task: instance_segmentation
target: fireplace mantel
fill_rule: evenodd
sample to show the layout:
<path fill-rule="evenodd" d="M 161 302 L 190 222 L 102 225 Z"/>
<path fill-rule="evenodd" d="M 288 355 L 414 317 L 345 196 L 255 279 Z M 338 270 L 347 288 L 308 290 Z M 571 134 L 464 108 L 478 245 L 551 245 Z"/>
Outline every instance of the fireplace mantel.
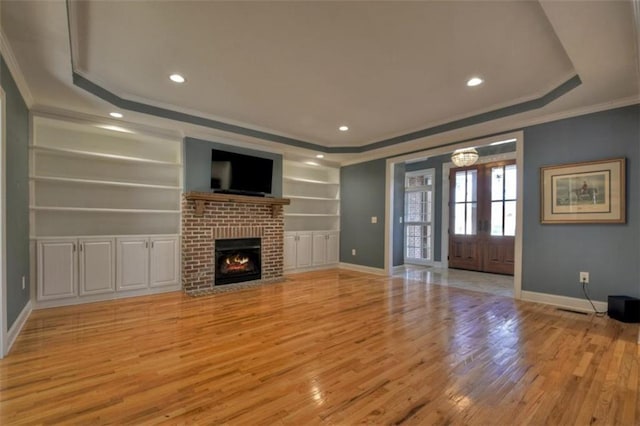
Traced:
<path fill-rule="evenodd" d="M 251 196 L 218 193 L 198 192 L 189 192 L 185 194 L 185 199 L 195 201 L 196 205 L 196 216 L 202 216 L 204 213 L 204 201 L 225 202 L 248 204 L 269 205 L 272 209 L 272 215 L 275 217 L 282 207 L 284 205 L 290 205 L 290 199 L 282 198 L 259 197 Z"/>

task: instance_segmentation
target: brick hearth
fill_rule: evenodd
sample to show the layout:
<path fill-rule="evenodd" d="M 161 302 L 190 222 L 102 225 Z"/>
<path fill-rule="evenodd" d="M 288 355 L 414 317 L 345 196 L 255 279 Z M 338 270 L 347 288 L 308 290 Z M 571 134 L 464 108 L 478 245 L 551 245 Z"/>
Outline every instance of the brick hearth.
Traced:
<path fill-rule="evenodd" d="M 188 293 L 205 291 L 214 287 L 214 252 L 216 239 L 240 238 L 261 238 L 262 270 L 262 280 L 269 281 L 282 278 L 283 272 L 284 219 L 281 206 L 289 200 L 256 198 L 251 197 L 202 193 L 187 193 L 182 195 L 182 284 L 184 291 Z"/>

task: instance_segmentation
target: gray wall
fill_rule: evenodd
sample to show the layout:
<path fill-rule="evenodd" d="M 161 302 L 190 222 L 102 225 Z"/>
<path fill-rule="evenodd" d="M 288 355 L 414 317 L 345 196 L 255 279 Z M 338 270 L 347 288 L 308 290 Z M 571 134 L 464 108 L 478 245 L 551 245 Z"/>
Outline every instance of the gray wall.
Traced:
<path fill-rule="evenodd" d="M 450 162 L 450 154 L 446 154 L 426 159 L 423 161 L 405 164 L 405 172 L 435 168 L 435 185 L 436 189 L 434 210 L 434 261 L 442 261 L 441 247 L 442 237 L 441 233 L 442 223 L 442 196 L 443 198 L 442 176 L 443 164 Z M 394 241 L 394 266 L 400 265 L 404 263 L 404 256 L 399 264 L 396 261 L 398 255 L 396 247 L 399 246 L 401 255 L 403 254 L 404 240 L 404 225 L 399 223 L 396 215 L 395 220 L 393 237 Z M 478 152 L 481 157 L 501 154 L 515 151 L 515 143 L 509 143 L 498 145 L 478 148 Z M 404 203 L 404 175 L 395 177 L 403 180 L 400 186 L 397 181 L 394 182 L 395 194 L 395 199 L 402 199 Z"/>
<path fill-rule="evenodd" d="M 282 174 L 283 162 L 282 155 L 254 150 L 198 139 L 186 137 L 184 143 L 184 187 L 185 191 L 197 191 L 210 192 L 211 172 L 211 149 L 217 149 L 259 157 L 272 159 L 274 166 L 272 178 L 272 191 L 271 195 L 278 197 L 282 197 Z"/>
<path fill-rule="evenodd" d="M 589 291 L 593 299 L 605 301 L 607 295 L 620 294 L 640 297 L 640 191 L 640 105 L 631 106 L 524 128 L 523 257 L 523 290 L 582 298 L 581 288 L 578 282 L 578 271 L 590 271 Z M 539 219 L 540 199 L 539 168 L 546 165 L 611 158 L 627 157 L 627 223 L 618 225 L 605 224 L 577 225 L 541 225 Z M 365 216 L 364 211 L 384 208 L 385 182 L 385 160 L 376 161 L 343 167 L 341 174 L 343 197 L 357 197 L 355 201 L 342 201 L 341 212 L 341 261 L 380 268 L 384 268 L 384 227 L 363 227 Z M 366 258 L 352 257 L 350 253 L 351 241 L 359 242 L 365 239 L 369 245 Z"/>
<path fill-rule="evenodd" d="M 6 266 L 7 292 L 7 328 L 11 327 L 29 300 L 29 249 L 28 170 L 29 114 L 27 107 L 15 83 L 3 58 L 0 58 L 0 84 L 5 91 L 6 101 L 6 156 L 5 160 L 6 198 Z M 22 290 L 22 276 L 25 276 L 26 288 Z"/>
<path fill-rule="evenodd" d="M 384 236 L 385 196 L 385 171 L 386 163 L 385 159 L 381 159 L 340 168 L 341 189 L 340 246 L 340 261 L 365 266 L 384 268 Z M 377 216 L 377 224 L 371 223 L 371 216 Z M 356 255 L 352 256 L 352 249 L 356 249 Z"/>
<path fill-rule="evenodd" d="M 393 184 L 394 190 L 394 200 L 392 221 L 394 221 L 393 238 L 393 266 L 404 265 L 404 209 L 405 163 L 397 163 L 394 168 L 394 180 Z M 402 222 L 400 222 L 400 218 L 402 218 Z"/>
<path fill-rule="evenodd" d="M 581 271 L 590 271 L 589 291 L 593 299 L 605 301 L 608 295 L 621 294 L 638 297 L 640 293 L 640 208 L 640 106 L 637 105 L 534 126 L 524 130 L 524 173 L 523 290 L 583 298 L 577 274 Z M 597 160 L 618 157 L 627 157 L 627 224 L 540 225 L 539 167 L 574 162 Z"/>

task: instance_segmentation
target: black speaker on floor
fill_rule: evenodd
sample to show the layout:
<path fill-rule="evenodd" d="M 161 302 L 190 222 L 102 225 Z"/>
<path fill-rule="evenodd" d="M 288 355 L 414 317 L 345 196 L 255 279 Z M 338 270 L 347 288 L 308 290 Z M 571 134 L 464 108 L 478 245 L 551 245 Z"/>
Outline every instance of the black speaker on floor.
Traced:
<path fill-rule="evenodd" d="M 608 316 L 617 320 L 628 323 L 640 323 L 640 299 L 632 297 L 616 295 L 617 296 L 608 296 Z"/>

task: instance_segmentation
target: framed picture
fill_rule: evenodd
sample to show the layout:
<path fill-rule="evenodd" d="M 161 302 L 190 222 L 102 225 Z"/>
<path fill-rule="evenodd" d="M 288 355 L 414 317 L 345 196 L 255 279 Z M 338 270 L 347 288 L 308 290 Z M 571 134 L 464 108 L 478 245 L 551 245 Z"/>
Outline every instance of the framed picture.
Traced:
<path fill-rule="evenodd" d="M 597 161 L 550 166 L 541 168 L 541 223 L 545 224 L 578 223 L 625 223 L 625 158 L 620 158 Z"/>

